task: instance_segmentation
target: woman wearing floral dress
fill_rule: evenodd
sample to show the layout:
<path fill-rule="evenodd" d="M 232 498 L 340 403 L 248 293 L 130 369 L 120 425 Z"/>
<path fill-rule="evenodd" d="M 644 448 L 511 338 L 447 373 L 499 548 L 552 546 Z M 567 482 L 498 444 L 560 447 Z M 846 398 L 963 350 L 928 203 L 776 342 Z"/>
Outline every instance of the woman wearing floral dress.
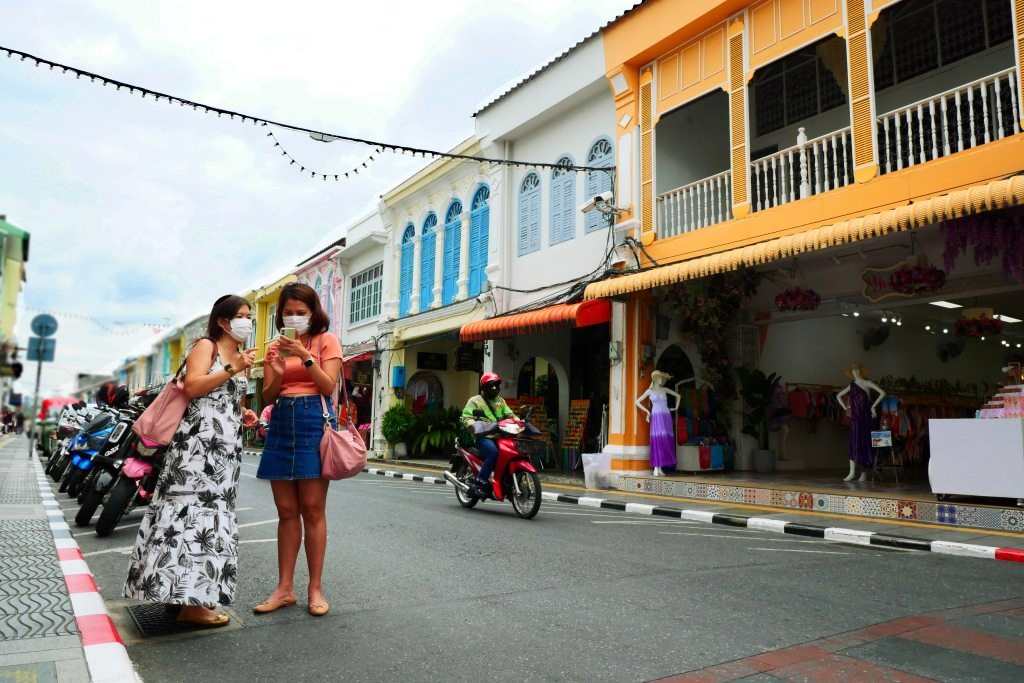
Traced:
<path fill-rule="evenodd" d="M 124 596 L 132 599 L 182 606 L 177 620 L 200 626 L 224 626 L 230 621 L 229 616 L 213 608 L 232 603 L 236 586 L 238 536 L 235 509 L 242 451 L 242 427 L 256 424 L 256 413 L 242 406 L 247 384 L 245 373 L 254 363 L 254 352 L 240 350 L 251 330 L 250 306 L 242 297 L 224 296 L 215 303 L 209 318 L 207 336 L 194 344 L 186 363 L 184 388 L 191 401 L 167 451 L 153 501 L 142 522 L 130 560 Z"/>

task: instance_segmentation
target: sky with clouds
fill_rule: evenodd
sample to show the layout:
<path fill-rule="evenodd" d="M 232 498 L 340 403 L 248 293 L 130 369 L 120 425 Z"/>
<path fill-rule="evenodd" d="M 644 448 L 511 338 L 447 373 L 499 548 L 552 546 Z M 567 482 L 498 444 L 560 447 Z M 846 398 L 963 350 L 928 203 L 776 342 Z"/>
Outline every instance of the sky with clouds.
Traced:
<path fill-rule="evenodd" d="M 343 183 L 316 182 L 290 168 L 260 129 L 102 87 L 12 59 L 0 58 L 0 214 L 32 234 L 30 260 L 16 334 L 23 343 L 31 316 L 40 311 L 59 312 L 57 362 L 44 368 L 43 394 L 71 389 L 76 372 L 107 371 L 148 344 L 158 331 L 152 324 L 177 324 L 206 311 L 216 296 L 266 283 L 377 204 L 377 197 L 424 162 L 386 154 L 358 177 Z M 472 112 L 498 89 L 562 51 L 632 3 L 621 0 L 507 0 L 499 4 L 468 0 L 353 2 L 166 1 L 148 2 L 51 0 L 29 3 L 0 0 L 0 44 L 187 98 L 315 128 L 424 147 L 449 148 L 472 133 Z M 280 133 L 282 144 L 305 165 L 326 172 L 344 171 L 362 162 L 370 150 L 340 141 L 325 145 L 295 133 Z M 18 385 L 28 393 L 35 368 Z"/>

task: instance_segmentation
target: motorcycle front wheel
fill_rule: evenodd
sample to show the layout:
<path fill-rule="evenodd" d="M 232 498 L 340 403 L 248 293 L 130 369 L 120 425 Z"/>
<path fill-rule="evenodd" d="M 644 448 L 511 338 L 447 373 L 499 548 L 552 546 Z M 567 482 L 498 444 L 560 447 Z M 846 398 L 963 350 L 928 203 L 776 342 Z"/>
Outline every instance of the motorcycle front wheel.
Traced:
<path fill-rule="evenodd" d="M 541 482 L 538 473 L 522 470 L 516 472 L 512 475 L 513 481 L 509 493 L 514 510 L 521 519 L 532 519 L 539 511 L 542 498 Z"/>
<path fill-rule="evenodd" d="M 103 504 L 103 509 L 96 524 L 95 530 L 97 537 L 105 537 L 110 535 L 129 508 L 138 490 L 138 485 L 136 481 L 122 475 L 119 478 Z"/>
<path fill-rule="evenodd" d="M 479 499 L 464 492 L 458 487 L 454 487 L 456 497 L 461 506 L 468 509 L 475 507 L 479 501 Z M 463 460 L 455 469 L 453 473 L 458 480 L 467 484 L 471 482 L 473 475 L 472 471 Z"/>
<path fill-rule="evenodd" d="M 75 518 L 75 522 L 76 526 L 83 527 L 88 526 L 91 522 L 92 518 L 102 502 L 105 495 L 105 491 L 96 489 L 94 482 L 84 493 L 84 498 L 78 511 Z"/>
<path fill-rule="evenodd" d="M 76 499 L 81 488 L 82 484 L 88 475 L 88 472 L 77 468 L 74 468 L 65 481 L 67 494 L 69 498 Z"/>

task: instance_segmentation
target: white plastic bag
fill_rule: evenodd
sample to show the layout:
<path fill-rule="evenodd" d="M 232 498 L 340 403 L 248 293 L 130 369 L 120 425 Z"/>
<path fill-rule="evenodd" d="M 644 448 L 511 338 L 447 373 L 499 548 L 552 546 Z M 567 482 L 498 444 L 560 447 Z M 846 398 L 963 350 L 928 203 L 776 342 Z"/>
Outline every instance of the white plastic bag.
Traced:
<path fill-rule="evenodd" d="M 585 453 L 582 456 L 585 486 L 588 489 L 601 489 L 608 488 L 608 476 L 610 468 L 610 456 L 603 453 L 593 453 L 589 454 Z"/>

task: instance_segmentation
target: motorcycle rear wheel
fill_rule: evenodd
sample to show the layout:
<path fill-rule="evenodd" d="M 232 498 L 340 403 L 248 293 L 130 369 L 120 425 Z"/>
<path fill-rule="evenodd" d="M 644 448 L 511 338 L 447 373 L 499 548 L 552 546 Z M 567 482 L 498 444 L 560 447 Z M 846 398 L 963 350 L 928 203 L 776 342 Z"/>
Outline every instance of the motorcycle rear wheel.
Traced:
<path fill-rule="evenodd" d="M 532 519 L 539 511 L 542 498 L 541 482 L 538 473 L 522 470 L 515 472 L 512 476 L 514 480 L 513 485 L 509 491 L 512 504 L 515 512 L 521 519 Z"/>
<path fill-rule="evenodd" d="M 480 499 L 464 492 L 458 487 L 454 487 L 456 497 L 461 506 L 468 509 L 475 507 Z M 469 484 L 472 478 L 472 470 L 463 462 L 458 465 L 453 473 L 459 481 Z"/>
<path fill-rule="evenodd" d="M 49 474 L 51 478 L 54 482 L 59 482 L 61 479 L 63 474 L 66 469 L 67 462 L 67 458 L 66 454 L 62 453 L 57 458 Z"/>
<path fill-rule="evenodd" d="M 105 537 L 111 535 L 119 522 L 128 510 L 138 490 L 138 486 L 136 481 L 122 475 L 118 479 L 103 505 L 103 510 L 95 526 L 95 532 L 98 537 Z"/>

